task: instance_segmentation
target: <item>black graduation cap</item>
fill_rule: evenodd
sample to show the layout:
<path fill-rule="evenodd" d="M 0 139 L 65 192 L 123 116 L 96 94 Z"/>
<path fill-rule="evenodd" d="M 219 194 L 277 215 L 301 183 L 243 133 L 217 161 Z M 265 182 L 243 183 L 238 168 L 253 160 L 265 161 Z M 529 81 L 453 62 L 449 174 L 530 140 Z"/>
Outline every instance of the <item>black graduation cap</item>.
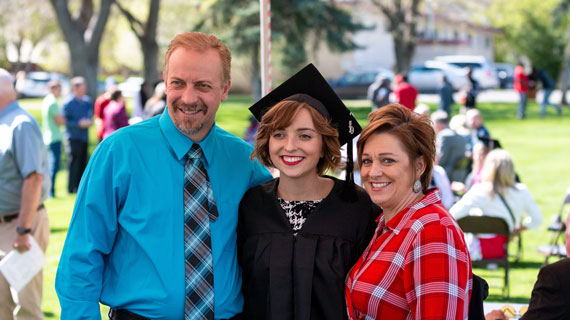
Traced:
<path fill-rule="evenodd" d="M 502 147 L 499 141 L 495 139 L 493 139 L 489 137 L 482 136 L 478 136 L 479 141 L 480 141 L 487 147 L 491 150 L 498 148 L 502 148 Z"/>
<path fill-rule="evenodd" d="M 314 108 L 318 111 L 338 130 L 339 136 L 339 141 L 341 146 L 347 143 L 347 168 L 346 181 L 353 193 L 354 189 L 352 151 L 352 139 L 360 133 L 362 129 L 353 115 L 342 101 L 337 95 L 313 64 L 309 64 L 261 99 L 249 108 L 250 112 L 261 122 L 262 117 L 272 106 L 281 101 L 286 100 L 297 101 L 306 103 Z"/>

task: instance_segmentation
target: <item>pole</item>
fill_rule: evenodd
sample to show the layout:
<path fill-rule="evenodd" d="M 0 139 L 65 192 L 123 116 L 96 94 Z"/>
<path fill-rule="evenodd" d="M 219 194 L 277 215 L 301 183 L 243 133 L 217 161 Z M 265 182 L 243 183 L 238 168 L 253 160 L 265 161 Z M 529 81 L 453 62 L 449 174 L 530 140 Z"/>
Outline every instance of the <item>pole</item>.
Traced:
<path fill-rule="evenodd" d="M 271 62 L 270 58 L 271 54 L 271 15 L 270 0 L 260 0 L 260 32 L 261 68 L 262 96 L 264 96 L 271 91 Z"/>

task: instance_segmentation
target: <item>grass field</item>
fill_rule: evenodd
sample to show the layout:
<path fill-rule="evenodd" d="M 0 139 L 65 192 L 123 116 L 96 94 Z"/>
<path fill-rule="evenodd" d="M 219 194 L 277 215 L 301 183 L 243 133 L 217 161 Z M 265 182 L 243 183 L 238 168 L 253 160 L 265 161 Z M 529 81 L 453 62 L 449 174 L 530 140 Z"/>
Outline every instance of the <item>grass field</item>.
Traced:
<path fill-rule="evenodd" d="M 570 166 L 566 165 L 570 158 L 570 109 L 565 109 L 563 117 L 557 117 L 553 111 L 544 119 L 539 117 L 537 103 L 530 102 L 528 108 L 528 119 L 521 121 L 516 119 L 516 105 L 505 103 L 483 103 L 479 106 L 485 118 L 485 123 L 494 138 L 500 140 L 503 147 L 511 152 L 514 158 L 517 171 L 522 181 L 526 183 L 539 205 L 545 218 L 544 222 L 540 229 L 525 232 L 523 238 L 523 257 L 520 263 L 511 264 L 510 278 L 511 302 L 527 303 L 539 269 L 544 259 L 536 250 L 539 245 L 548 243 L 550 237 L 545 228 L 550 224 L 552 216 L 558 211 L 566 188 L 570 186 Z M 66 194 L 67 173 L 63 168 L 57 177 L 56 186 L 56 198 L 46 201 L 51 226 L 51 235 L 47 253 L 48 262 L 44 270 L 44 294 L 43 309 L 47 319 L 59 319 L 60 309 L 54 287 L 54 280 L 57 266 L 73 208 L 75 196 Z M 247 109 L 251 102 L 248 96 L 235 96 L 222 104 L 217 115 L 217 124 L 240 137 L 248 124 L 249 113 Z M 501 301 L 502 269 L 496 270 L 474 269 L 475 273 L 485 278 L 491 285 L 489 301 Z M 347 104 L 352 109 L 363 127 L 366 123 L 366 116 L 370 110 L 365 100 L 347 100 Z M 21 100 L 21 105 L 30 111 L 39 119 L 39 106 L 40 100 Z M 93 131 L 91 133 L 90 151 L 96 146 Z M 103 308 L 102 315 L 107 310 Z"/>

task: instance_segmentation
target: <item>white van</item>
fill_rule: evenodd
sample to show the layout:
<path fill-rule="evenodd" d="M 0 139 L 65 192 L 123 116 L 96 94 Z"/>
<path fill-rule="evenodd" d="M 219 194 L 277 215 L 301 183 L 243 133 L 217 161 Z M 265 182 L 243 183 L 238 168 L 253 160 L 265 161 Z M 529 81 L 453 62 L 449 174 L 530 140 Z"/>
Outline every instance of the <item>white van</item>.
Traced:
<path fill-rule="evenodd" d="M 499 79 L 496 70 L 491 62 L 483 56 L 473 55 L 448 55 L 444 56 L 438 56 L 433 59 L 441 61 L 463 68 L 472 68 L 474 77 L 479 83 L 480 89 L 491 89 L 499 87 Z"/>

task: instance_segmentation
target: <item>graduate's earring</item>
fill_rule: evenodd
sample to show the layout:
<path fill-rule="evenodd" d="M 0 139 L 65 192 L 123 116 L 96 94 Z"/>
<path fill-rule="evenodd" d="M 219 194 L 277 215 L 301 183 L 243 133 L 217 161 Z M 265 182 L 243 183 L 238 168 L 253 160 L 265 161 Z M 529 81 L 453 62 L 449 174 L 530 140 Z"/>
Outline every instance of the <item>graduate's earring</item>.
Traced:
<path fill-rule="evenodd" d="M 413 186 L 413 190 L 415 193 L 419 193 L 421 189 L 421 183 L 419 179 L 418 179 L 414 182 Z"/>

